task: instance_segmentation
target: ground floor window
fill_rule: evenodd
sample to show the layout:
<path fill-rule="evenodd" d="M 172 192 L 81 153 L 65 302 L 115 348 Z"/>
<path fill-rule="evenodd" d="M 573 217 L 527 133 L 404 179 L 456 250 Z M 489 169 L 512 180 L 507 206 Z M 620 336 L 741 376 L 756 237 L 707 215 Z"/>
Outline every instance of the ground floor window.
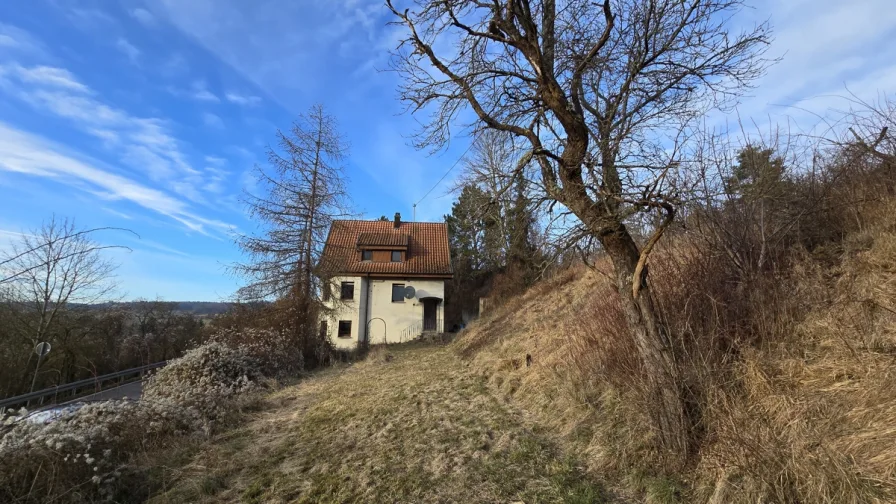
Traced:
<path fill-rule="evenodd" d="M 351 338 L 351 329 L 352 321 L 339 321 L 337 337 L 342 338 Z"/>

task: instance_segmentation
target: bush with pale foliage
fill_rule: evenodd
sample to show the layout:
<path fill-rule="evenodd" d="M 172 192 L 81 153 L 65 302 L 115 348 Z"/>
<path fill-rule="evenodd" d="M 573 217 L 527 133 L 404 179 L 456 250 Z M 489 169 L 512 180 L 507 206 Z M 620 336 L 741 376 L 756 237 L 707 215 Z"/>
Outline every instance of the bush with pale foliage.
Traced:
<path fill-rule="evenodd" d="M 263 377 L 256 360 L 249 356 L 244 350 L 213 342 L 189 351 L 182 357 L 173 361 L 153 375 L 145 383 L 143 393 L 143 402 L 172 402 L 181 406 L 195 409 L 206 422 L 213 422 L 221 418 L 230 411 L 229 401 L 244 393 L 257 390 Z"/>
<path fill-rule="evenodd" d="M 177 436 L 203 436 L 237 407 L 247 392 L 258 390 L 262 376 L 255 361 L 240 350 L 213 342 L 190 351 L 182 358 L 174 360 L 146 381 L 143 399 L 139 402 L 111 401 L 88 404 L 69 415 L 48 424 L 9 419 L 0 428 L 0 502 L 73 502 L 122 500 L 121 492 L 129 492 L 121 480 L 131 457 L 136 452 Z"/>
<path fill-rule="evenodd" d="M 282 377 L 296 374 L 304 369 L 305 362 L 300 342 L 287 331 L 261 328 L 247 328 L 240 330 L 229 328 L 219 329 L 212 337 L 210 341 L 237 348 L 256 361 L 265 376 L 274 377 Z"/>

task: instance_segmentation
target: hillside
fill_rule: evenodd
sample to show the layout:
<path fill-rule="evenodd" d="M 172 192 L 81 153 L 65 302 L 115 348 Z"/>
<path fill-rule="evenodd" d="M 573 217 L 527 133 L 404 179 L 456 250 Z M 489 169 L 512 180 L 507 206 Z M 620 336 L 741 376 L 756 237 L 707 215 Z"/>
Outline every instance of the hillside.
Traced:
<path fill-rule="evenodd" d="M 363 363 L 327 369 L 298 384 L 273 393 L 243 426 L 206 442 L 182 467 L 166 470 L 160 468 L 183 464 L 184 452 L 173 455 L 177 461 L 152 459 L 149 465 L 164 472 L 165 488 L 152 502 L 431 502 L 602 502 L 600 484 L 582 475 L 576 460 L 564 456 L 543 430 L 526 422 L 517 410 L 494 397 L 479 378 L 472 375 L 465 364 L 446 348 L 413 344 L 376 350 Z"/>
<path fill-rule="evenodd" d="M 896 204 L 891 200 L 856 216 L 862 225 L 839 241 L 808 254 L 796 252 L 788 265 L 754 292 L 715 282 L 713 261 L 694 252 L 693 243 L 682 237 L 670 239 L 652 261 L 657 300 L 664 305 L 670 328 L 679 334 L 685 380 L 699 416 L 692 429 L 698 446 L 683 469 L 664 465 L 662 454 L 653 452 L 650 442 L 649 403 L 639 396 L 637 357 L 624 338 L 625 330 L 608 277 L 609 266 L 599 261 L 595 270 L 581 266 L 559 273 L 478 320 L 453 347 L 491 387 L 560 438 L 568 452 L 580 454 L 589 472 L 603 475 L 616 487 L 653 502 L 892 502 L 896 497 L 896 431 L 891 420 L 896 416 L 896 359 L 896 222 Z M 736 307 L 736 323 L 726 324 L 725 320 Z M 531 368 L 525 365 L 527 353 L 532 359 Z M 687 294 L 695 286 L 699 295 Z"/>

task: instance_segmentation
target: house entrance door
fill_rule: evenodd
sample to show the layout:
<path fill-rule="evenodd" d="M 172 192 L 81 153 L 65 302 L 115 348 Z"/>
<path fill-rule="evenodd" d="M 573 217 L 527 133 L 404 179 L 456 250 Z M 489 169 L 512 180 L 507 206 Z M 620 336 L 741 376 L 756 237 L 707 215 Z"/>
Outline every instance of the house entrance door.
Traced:
<path fill-rule="evenodd" d="M 440 300 L 438 299 L 431 298 L 423 300 L 423 331 L 438 331 L 437 316 L 437 307 Z"/>

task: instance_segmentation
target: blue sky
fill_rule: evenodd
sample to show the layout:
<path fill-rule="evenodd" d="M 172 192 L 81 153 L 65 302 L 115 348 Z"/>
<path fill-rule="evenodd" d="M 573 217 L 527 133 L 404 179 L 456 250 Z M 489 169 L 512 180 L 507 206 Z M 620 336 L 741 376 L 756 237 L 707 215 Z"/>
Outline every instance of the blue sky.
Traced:
<path fill-rule="evenodd" d="M 238 201 L 242 190 L 252 187 L 251 166 L 264 160 L 264 150 L 277 128 L 285 128 L 312 104 L 321 103 L 337 118 L 352 150 L 348 161 L 349 187 L 358 213 L 373 218 L 399 211 L 409 219 L 412 206 L 444 173 L 467 147 L 467 138 L 460 137 L 444 152 L 430 156 L 407 145 L 417 123 L 396 99 L 397 75 L 382 71 L 399 36 L 380 0 L 336 0 L 324 2 L 293 0 L 188 0 L 120 1 L 35 0 L 0 2 L 0 247 L 53 214 L 75 218 L 81 226 L 120 226 L 135 230 L 141 239 L 122 233 L 104 235 L 102 240 L 129 245 L 134 251 L 113 253 L 125 297 L 214 300 L 230 297 L 239 282 L 224 271 L 240 255 L 232 243 L 232 232 L 253 229 Z M 868 0 L 851 2 L 796 0 L 758 3 L 735 20 L 741 24 L 771 17 L 777 37 L 770 54 L 783 57 L 739 108 L 740 116 L 764 122 L 812 125 L 813 114 L 841 104 L 846 87 L 865 99 L 896 88 L 896 15 L 887 0 Z M 450 209 L 451 197 L 445 193 L 458 169 L 417 208 L 418 220 L 437 220 Z"/>

